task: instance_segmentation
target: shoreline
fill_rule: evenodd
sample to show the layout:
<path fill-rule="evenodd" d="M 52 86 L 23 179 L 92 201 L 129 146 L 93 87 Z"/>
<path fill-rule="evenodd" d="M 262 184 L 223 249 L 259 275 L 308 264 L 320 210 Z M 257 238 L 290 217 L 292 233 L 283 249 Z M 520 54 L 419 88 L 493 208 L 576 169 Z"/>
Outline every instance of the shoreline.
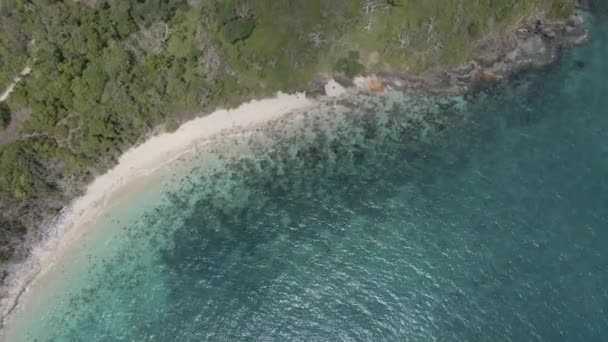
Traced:
<path fill-rule="evenodd" d="M 387 69 L 366 75 L 368 80 L 367 89 L 381 93 L 386 87 L 406 93 L 433 95 L 463 95 L 477 88 L 494 84 L 529 68 L 539 68 L 553 63 L 557 58 L 561 49 L 584 45 L 589 39 L 590 34 L 584 14 L 589 12 L 583 11 L 564 19 L 550 19 L 547 13 L 541 12 L 524 18 L 501 34 L 487 36 L 476 42 L 472 55 L 467 62 L 458 66 L 439 66 L 430 68 L 419 74 L 414 74 L 398 70 Z M 323 87 L 332 77 L 343 87 L 361 86 L 357 82 L 361 77 L 350 78 L 338 75 L 331 75 L 326 77 L 322 76 L 312 83 L 308 91 L 313 94 L 324 94 Z"/>
<path fill-rule="evenodd" d="M 0 330 L 27 297 L 28 289 L 54 266 L 56 259 L 64 247 L 77 240 L 79 234 L 108 207 L 111 200 L 124 195 L 132 185 L 143 181 L 162 168 L 194 150 L 203 141 L 224 131 L 236 128 L 245 129 L 274 120 L 292 112 L 312 107 L 321 102 L 324 97 L 339 97 L 357 90 L 381 93 L 387 88 L 408 93 L 449 94 L 469 92 L 476 84 L 487 84 L 499 81 L 529 65 L 540 66 L 552 63 L 560 47 L 584 44 L 588 36 L 582 20 L 571 19 L 560 23 L 550 23 L 521 33 L 522 23 L 506 35 L 503 41 L 495 42 L 498 51 L 484 51 L 462 68 L 431 70 L 419 77 L 395 72 L 380 73 L 348 80 L 326 78 L 317 83 L 310 93 L 319 94 L 307 97 L 305 93 L 285 94 L 279 92 L 275 97 L 249 101 L 231 110 L 219 109 L 207 115 L 195 118 L 182 124 L 176 132 L 159 134 L 151 137 L 141 144 L 130 149 L 121 155 L 116 166 L 104 174 L 98 176 L 87 185 L 85 194 L 69 203 L 49 225 L 43 225 L 44 239 L 32 243 L 30 255 L 23 261 L 8 267 L 7 276 L 2 286 L 2 297 L 0 301 Z M 514 47 L 512 39 L 514 34 L 516 38 Z M 485 47 L 482 40 L 480 48 Z"/>
<path fill-rule="evenodd" d="M 106 210 L 111 206 L 111 202 L 130 193 L 129 189 L 150 179 L 156 172 L 186 155 L 193 152 L 208 139 L 233 129 L 246 130 L 282 117 L 287 114 L 311 108 L 319 104 L 319 100 L 306 97 L 305 93 L 286 94 L 279 92 L 275 97 L 249 101 L 234 109 L 219 109 L 210 114 L 193 119 L 182 124 L 177 131 L 153 136 L 141 144 L 128 150 L 120 157 L 116 166 L 104 174 L 98 176 L 87 185 L 85 193 L 68 204 L 45 230 L 44 238 L 32 245 L 32 251 L 27 259 L 8 268 L 8 275 L 2 287 L 4 295 L 0 302 L 0 330 L 4 327 L 14 313 L 28 296 L 28 289 L 55 265 L 57 259 L 66 247 L 78 240 L 78 236 Z M 342 96 L 348 91 L 335 82 L 328 82 L 327 87 L 328 97 Z"/>

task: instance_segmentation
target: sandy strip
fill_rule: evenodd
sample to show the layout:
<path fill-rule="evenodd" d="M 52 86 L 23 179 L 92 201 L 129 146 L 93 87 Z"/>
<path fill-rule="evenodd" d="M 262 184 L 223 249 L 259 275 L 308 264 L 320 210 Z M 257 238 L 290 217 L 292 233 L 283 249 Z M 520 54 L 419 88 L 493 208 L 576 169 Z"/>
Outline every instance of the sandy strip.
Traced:
<path fill-rule="evenodd" d="M 109 203 L 128 191 L 129 186 L 142 181 L 143 177 L 151 175 L 155 171 L 195 149 L 197 145 L 211 137 L 227 130 L 241 129 L 265 123 L 294 111 L 310 108 L 316 105 L 318 101 L 307 98 L 303 92 L 291 95 L 278 93 L 276 97 L 248 102 L 232 110 L 219 110 L 209 115 L 192 120 L 184 124 L 175 133 L 164 133 L 153 137 L 142 144 L 129 150 L 120 157 L 117 165 L 105 174 L 98 177 L 88 186 L 85 194 L 64 209 L 54 225 L 50 229 L 48 240 L 35 248 L 29 260 L 14 267 L 10 272 L 9 279 L 5 284 L 7 295 L 0 303 L 0 308 L 4 324 L 13 311 L 29 299 L 28 289 L 37 282 L 55 264 L 65 248 L 76 241 L 84 229 L 107 208 Z"/>

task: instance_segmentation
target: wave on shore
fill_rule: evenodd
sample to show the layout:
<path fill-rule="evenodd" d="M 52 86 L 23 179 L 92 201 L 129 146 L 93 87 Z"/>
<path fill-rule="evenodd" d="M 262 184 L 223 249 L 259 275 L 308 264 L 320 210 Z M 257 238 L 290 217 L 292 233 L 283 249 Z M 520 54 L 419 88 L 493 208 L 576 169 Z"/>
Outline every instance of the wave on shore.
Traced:
<path fill-rule="evenodd" d="M 35 279 L 44 274 L 54 263 L 63 246 L 73 243 L 78 237 L 80 230 L 85 229 L 119 196 L 129 191 L 129 186 L 136 182 L 145 182 L 144 178 L 172 162 L 191 152 L 213 136 L 230 131 L 244 130 L 278 118 L 291 112 L 306 109 L 315 105 L 316 101 L 306 97 L 304 93 L 289 94 L 279 93 L 273 98 L 251 101 L 231 110 L 219 110 L 213 113 L 190 121 L 184 124 L 174 133 L 164 133 L 153 137 L 142 144 L 129 150 L 121 156 L 116 166 L 105 174 L 98 177 L 87 187 L 85 194 L 63 209 L 60 214 L 48 228 L 43 241 L 33 247 L 33 251 L 27 260 L 9 267 L 0 302 L 0 311 L 4 320 L 16 307 L 20 298 Z"/>
<path fill-rule="evenodd" d="M 250 163 L 249 158 L 263 152 L 268 162 L 273 163 L 270 151 L 274 151 L 274 155 L 288 156 L 306 161 L 297 151 L 309 145 L 329 139 L 336 142 L 341 141 L 349 149 L 358 144 L 364 144 L 366 132 L 348 123 L 361 122 L 366 129 L 376 130 L 386 125 L 390 127 L 392 138 L 401 143 L 408 141 L 415 145 L 430 143 L 430 132 L 447 119 L 439 116 L 448 106 L 463 114 L 464 104 L 461 97 L 443 97 L 407 96 L 400 92 L 390 92 L 380 95 L 366 91 L 365 79 L 358 79 L 358 88 L 347 90 L 332 80 L 326 86 L 327 96 L 319 100 L 308 99 L 304 94 L 287 95 L 278 93 L 277 98 L 250 102 L 232 110 L 221 110 L 186 123 L 179 128 L 177 132 L 159 135 L 128 151 L 121 157 L 117 166 L 90 184 L 85 195 L 66 208 L 49 231 L 49 238 L 35 249 L 30 260 L 17 266 L 11 273 L 10 291 L 3 303 L 4 315 L 9 314 L 19 302 L 33 300 L 29 294 L 23 294 L 60 260 L 66 249 L 75 244 L 90 226 L 95 226 L 97 218 L 114 205 L 122 197 L 139 192 L 151 182 L 155 182 L 156 171 L 187 155 L 210 167 L 213 160 L 224 160 L 221 167 L 211 168 L 204 181 L 191 182 L 190 187 L 196 187 L 199 195 L 206 194 L 212 197 L 216 206 L 228 211 L 252 199 L 242 194 L 232 194 L 220 185 L 214 185 L 214 180 L 227 178 L 226 170 L 242 169 L 244 163 Z M 407 123 L 398 124 L 404 116 L 409 118 Z M 214 155 L 200 153 L 204 150 L 215 151 Z M 274 177 L 272 172 L 264 176 L 259 172 L 258 177 Z M 360 140 L 352 139 L 360 135 Z M 382 138 L 378 143 L 386 142 Z M 230 165 L 224 165 L 231 160 Z"/>

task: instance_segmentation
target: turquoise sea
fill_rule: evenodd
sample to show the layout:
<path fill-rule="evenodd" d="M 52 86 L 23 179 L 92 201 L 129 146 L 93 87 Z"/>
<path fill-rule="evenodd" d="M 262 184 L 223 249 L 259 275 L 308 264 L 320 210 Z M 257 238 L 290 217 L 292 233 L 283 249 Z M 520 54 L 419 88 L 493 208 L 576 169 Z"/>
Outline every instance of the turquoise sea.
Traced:
<path fill-rule="evenodd" d="M 592 41 L 586 46 L 564 51 L 556 63 L 544 69 L 526 71 L 496 86 L 479 90 L 463 98 L 430 98 L 392 94 L 327 103 L 317 110 L 292 116 L 246 134 L 224 138 L 180 162 L 138 192 L 116 204 L 61 262 L 52 269 L 43 291 L 38 290 L 5 329 L 8 341 L 608 341 L 608 14 L 591 19 Z"/>

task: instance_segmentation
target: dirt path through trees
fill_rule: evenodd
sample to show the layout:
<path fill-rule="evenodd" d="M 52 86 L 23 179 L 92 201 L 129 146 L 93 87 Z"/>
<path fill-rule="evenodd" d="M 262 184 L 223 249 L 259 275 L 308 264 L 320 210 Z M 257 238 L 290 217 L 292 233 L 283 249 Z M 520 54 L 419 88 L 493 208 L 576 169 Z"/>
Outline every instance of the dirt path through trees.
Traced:
<path fill-rule="evenodd" d="M 31 109 L 23 109 L 16 112 L 12 113 L 8 126 L 4 130 L 0 130 L 0 148 L 13 141 L 17 140 L 25 122 L 31 113 Z M 20 75 L 14 78 L 12 83 L 7 87 L 5 91 L 0 94 L 0 103 L 6 101 L 16 85 L 25 77 L 31 73 L 31 67 L 26 67 L 21 71 Z"/>

